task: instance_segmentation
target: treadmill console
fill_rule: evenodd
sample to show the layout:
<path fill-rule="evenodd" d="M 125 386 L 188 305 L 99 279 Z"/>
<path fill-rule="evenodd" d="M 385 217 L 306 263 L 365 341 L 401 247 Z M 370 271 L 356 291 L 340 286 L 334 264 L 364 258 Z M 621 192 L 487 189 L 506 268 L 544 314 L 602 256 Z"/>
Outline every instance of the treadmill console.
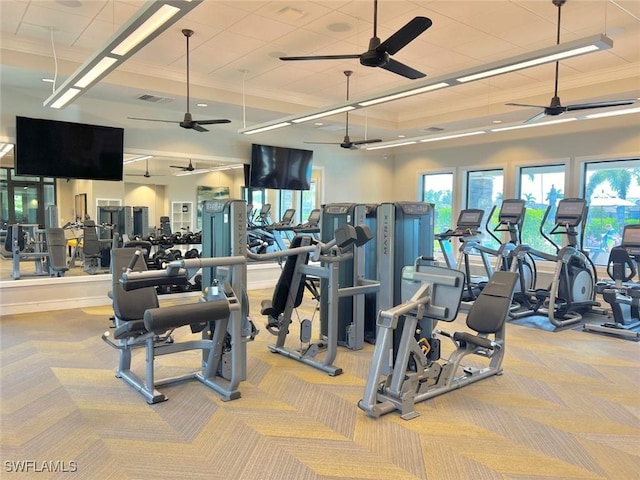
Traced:
<path fill-rule="evenodd" d="M 571 227 L 578 227 L 584 218 L 586 209 L 586 200 L 579 198 L 564 198 L 559 201 L 555 217 L 555 221 L 556 225 L 559 225 Z"/>
<path fill-rule="evenodd" d="M 484 211 L 480 209 L 465 209 L 460 212 L 456 225 L 456 228 L 452 230 L 450 229 L 444 232 L 435 236 L 441 238 L 460 237 L 468 237 L 478 235 L 484 213 Z"/>

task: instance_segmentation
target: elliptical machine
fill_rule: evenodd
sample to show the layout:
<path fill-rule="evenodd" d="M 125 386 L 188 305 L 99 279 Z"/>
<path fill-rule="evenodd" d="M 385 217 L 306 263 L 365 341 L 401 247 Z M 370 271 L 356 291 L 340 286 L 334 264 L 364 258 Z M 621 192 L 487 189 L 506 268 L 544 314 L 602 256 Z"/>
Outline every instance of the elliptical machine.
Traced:
<path fill-rule="evenodd" d="M 625 225 L 621 245 L 615 247 L 611 250 L 607 266 L 607 272 L 614 283 L 599 283 L 596 287 L 598 292 L 602 294 L 603 298 L 611 307 L 611 321 L 600 323 L 585 323 L 584 331 L 608 334 L 640 342 L 640 283 L 632 282 L 638 273 L 637 263 L 640 259 L 640 224 Z"/>
<path fill-rule="evenodd" d="M 552 209 L 551 205 L 546 210 L 540 226 L 540 233 L 556 250 L 556 254 L 550 254 L 534 249 L 528 245 L 522 244 L 514 249 L 513 256 L 516 261 L 512 263 L 512 271 L 516 271 L 524 276 L 524 267 L 527 257 L 535 257 L 555 263 L 552 282 L 549 288 L 532 290 L 526 293 L 527 304 L 525 310 L 510 313 L 511 318 L 516 319 L 534 315 L 546 315 L 550 323 L 556 327 L 564 327 L 581 322 L 585 313 L 597 313 L 592 309 L 601 305 L 595 299 L 595 280 L 597 276 L 595 267 L 581 247 L 584 234 L 584 221 L 587 216 L 588 208 L 585 200 L 580 198 L 564 198 L 559 201 L 555 216 L 555 224 L 548 234 L 542 229 Z M 550 238 L 552 234 L 566 235 L 568 245 L 561 247 Z"/>
<path fill-rule="evenodd" d="M 516 247 L 522 243 L 522 232 L 526 209 L 524 200 L 518 199 L 503 199 L 498 215 L 498 222 L 492 229 L 490 222 L 496 207 L 492 208 L 485 223 L 485 231 L 500 245 L 496 250 L 481 244 L 475 240 L 467 240 L 463 246 L 463 251 L 468 254 L 474 251 L 483 254 L 494 256 L 496 260 L 493 267 L 494 271 L 510 271 L 514 260 L 513 252 Z M 535 288 L 537 272 L 535 263 L 530 255 L 524 255 L 518 282 L 514 293 L 512 309 L 518 309 L 527 302 L 526 298 L 527 292 Z M 509 235 L 509 240 L 505 243 L 499 235 L 506 231 Z"/>

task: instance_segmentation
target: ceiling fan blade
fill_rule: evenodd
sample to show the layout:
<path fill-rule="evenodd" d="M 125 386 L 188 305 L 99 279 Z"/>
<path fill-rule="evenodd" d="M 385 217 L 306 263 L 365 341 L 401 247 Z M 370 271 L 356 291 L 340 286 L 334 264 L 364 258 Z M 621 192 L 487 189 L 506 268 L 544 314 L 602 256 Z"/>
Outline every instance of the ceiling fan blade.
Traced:
<path fill-rule="evenodd" d="M 338 145 L 341 143 L 337 142 L 303 142 L 306 144 L 324 145 Z"/>
<path fill-rule="evenodd" d="M 543 111 L 538 114 L 524 121 L 523 123 L 527 124 L 536 122 L 538 120 L 546 116 L 546 113 Z"/>
<path fill-rule="evenodd" d="M 169 167 L 171 168 L 186 169 L 189 167 L 180 166 L 170 165 Z"/>
<path fill-rule="evenodd" d="M 168 123 L 181 123 L 178 121 L 167 120 L 157 119 L 141 118 L 133 117 L 126 117 L 129 119 L 135 120 L 150 121 Z"/>
<path fill-rule="evenodd" d="M 208 132 L 209 130 L 205 128 L 198 124 L 199 123 L 194 122 L 190 128 L 199 132 Z"/>
<path fill-rule="evenodd" d="M 359 140 L 350 142 L 354 145 L 362 145 L 371 143 L 375 143 L 382 142 L 382 139 L 367 139 L 363 140 Z"/>
<path fill-rule="evenodd" d="M 361 54 L 345 54 L 343 55 L 328 55 L 306 56 L 295 56 L 279 57 L 280 60 L 287 61 L 314 60 L 331 60 L 352 59 L 356 59 L 360 58 Z"/>
<path fill-rule="evenodd" d="M 511 106 L 526 107 L 539 108 L 543 109 L 547 108 L 547 106 L 537 105 L 526 104 L 516 103 L 507 103 L 504 105 Z"/>
<path fill-rule="evenodd" d="M 209 120 L 196 120 L 197 124 L 202 125 L 223 124 L 232 122 L 228 119 L 211 119 Z"/>
<path fill-rule="evenodd" d="M 570 105 L 566 107 L 566 111 L 587 110 L 585 109 L 603 108 L 616 106 L 629 105 L 634 103 L 637 101 L 634 99 L 629 99 L 627 100 L 608 101 L 600 102 L 595 102 L 591 103 L 579 104 Z"/>
<path fill-rule="evenodd" d="M 384 51 L 391 55 L 395 54 L 425 31 L 432 25 L 432 21 L 428 18 L 424 17 L 415 17 L 404 26 L 379 45 L 376 49 L 378 51 Z"/>
<path fill-rule="evenodd" d="M 403 76 L 407 78 L 412 79 L 422 78 L 426 76 L 425 74 L 393 59 L 389 59 L 388 63 L 386 65 L 382 65 L 381 68 L 396 74 Z"/>

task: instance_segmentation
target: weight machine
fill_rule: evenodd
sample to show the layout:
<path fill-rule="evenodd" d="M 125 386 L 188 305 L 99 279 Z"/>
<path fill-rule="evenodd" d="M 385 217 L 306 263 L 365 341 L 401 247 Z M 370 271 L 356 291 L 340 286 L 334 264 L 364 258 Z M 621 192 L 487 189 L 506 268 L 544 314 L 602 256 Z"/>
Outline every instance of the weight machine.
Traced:
<path fill-rule="evenodd" d="M 505 346 L 505 323 L 516 284 L 517 274 L 512 272 L 496 271 L 467 313 L 467 326 L 476 333 L 458 332 L 451 334 L 441 330 L 434 330 L 434 322 L 441 321 L 451 322 L 457 317 L 464 284 L 464 275 L 461 271 L 430 265 L 419 267 L 417 261 L 414 271 L 409 274 L 405 271 L 402 294 L 409 299 L 387 310 L 381 310 L 378 316 L 378 335 L 363 397 L 357 406 L 371 417 L 377 418 L 398 409 L 403 419 L 408 420 L 416 417 L 415 404 L 494 375 L 501 375 Z M 445 362 L 440 362 L 440 340 L 438 335 L 450 338 L 456 348 Z M 471 355 L 489 360 L 487 367 L 479 368 L 461 365 L 462 359 Z M 393 336 L 398 331 L 400 340 L 389 363 L 389 356 Z M 383 375 L 390 362 L 392 366 L 389 374 Z"/>
<path fill-rule="evenodd" d="M 224 401 L 240 398 L 239 384 L 246 379 L 247 357 L 246 343 L 254 338 L 257 332 L 248 316 L 248 303 L 246 289 L 246 205 L 240 200 L 205 202 L 203 225 L 209 235 L 203 239 L 203 252 L 220 253 L 219 249 L 213 248 L 214 237 L 230 250 L 227 256 L 187 259 L 170 262 L 164 270 L 147 271 L 142 250 L 133 248 L 114 249 L 112 294 L 116 326 L 112 341 L 110 332 L 105 332 L 101 338 L 120 353 L 116 375 L 141 393 L 150 405 L 168 399 L 155 388 L 194 377 L 221 395 Z M 199 302 L 193 304 L 159 307 L 155 286 L 186 284 L 193 273 L 200 268 L 209 280 Z M 200 369 L 180 376 L 159 380 L 155 378 L 155 359 L 159 356 L 198 349 L 202 352 Z M 146 353 L 146 366 L 144 380 L 131 369 L 132 352 L 137 348 L 144 348 Z M 174 341 L 172 331 L 183 326 L 189 326 L 193 334 L 201 333 L 201 338 L 179 342 Z"/>
<path fill-rule="evenodd" d="M 311 366 L 334 376 L 340 375 L 343 369 L 333 364 L 341 336 L 347 334 L 341 326 L 339 305 L 341 300 L 359 297 L 378 290 L 379 283 L 361 278 L 356 286 L 344 286 L 339 284 L 340 272 L 344 264 L 356 256 L 356 251 L 374 236 L 365 225 L 354 226 L 346 224 L 336 230 L 334 238 L 326 243 L 315 241 L 311 236 L 301 235 L 294 237 L 290 248 L 285 251 L 258 255 L 248 252 L 249 257 L 258 260 L 266 260 L 287 257 L 286 261 L 271 300 L 263 300 L 261 313 L 268 317 L 267 329 L 278 338 L 274 344 L 268 346 L 270 350 Z M 297 350 L 290 349 L 285 345 L 295 308 L 299 306 L 303 296 L 306 276 L 320 278 L 322 282 L 320 312 L 321 317 L 326 319 L 319 341 L 312 342 L 312 324 L 310 319 L 302 320 L 300 326 L 300 340 L 305 346 Z M 352 325 L 362 325 L 362 319 L 350 317 Z M 310 259 L 319 263 L 319 265 L 308 265 Z M 319 357 L 320 351 L 325 351 L 324 357 Z"/>

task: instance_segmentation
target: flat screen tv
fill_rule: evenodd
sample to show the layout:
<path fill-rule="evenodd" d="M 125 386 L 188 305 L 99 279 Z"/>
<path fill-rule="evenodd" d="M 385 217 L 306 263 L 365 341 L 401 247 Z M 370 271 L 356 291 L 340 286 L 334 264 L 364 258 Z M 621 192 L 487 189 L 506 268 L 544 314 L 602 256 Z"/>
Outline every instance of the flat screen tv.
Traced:
<path fill-rule="evenodd" d="M 121 181 L 123 177 L 124 129 L 120 128 L 16 116 L 16 125 L 15 170 L 17 175 L 31 175 L 61 178 L 117 181 Z"/>
<path fill-rule="evenodd" d="M 300 149 L 272 146 L 253 144 L 252 149 L 250 176 L 250 188 L 262 188 L 292 190 L 310 190 L 313 151 Z"/>

